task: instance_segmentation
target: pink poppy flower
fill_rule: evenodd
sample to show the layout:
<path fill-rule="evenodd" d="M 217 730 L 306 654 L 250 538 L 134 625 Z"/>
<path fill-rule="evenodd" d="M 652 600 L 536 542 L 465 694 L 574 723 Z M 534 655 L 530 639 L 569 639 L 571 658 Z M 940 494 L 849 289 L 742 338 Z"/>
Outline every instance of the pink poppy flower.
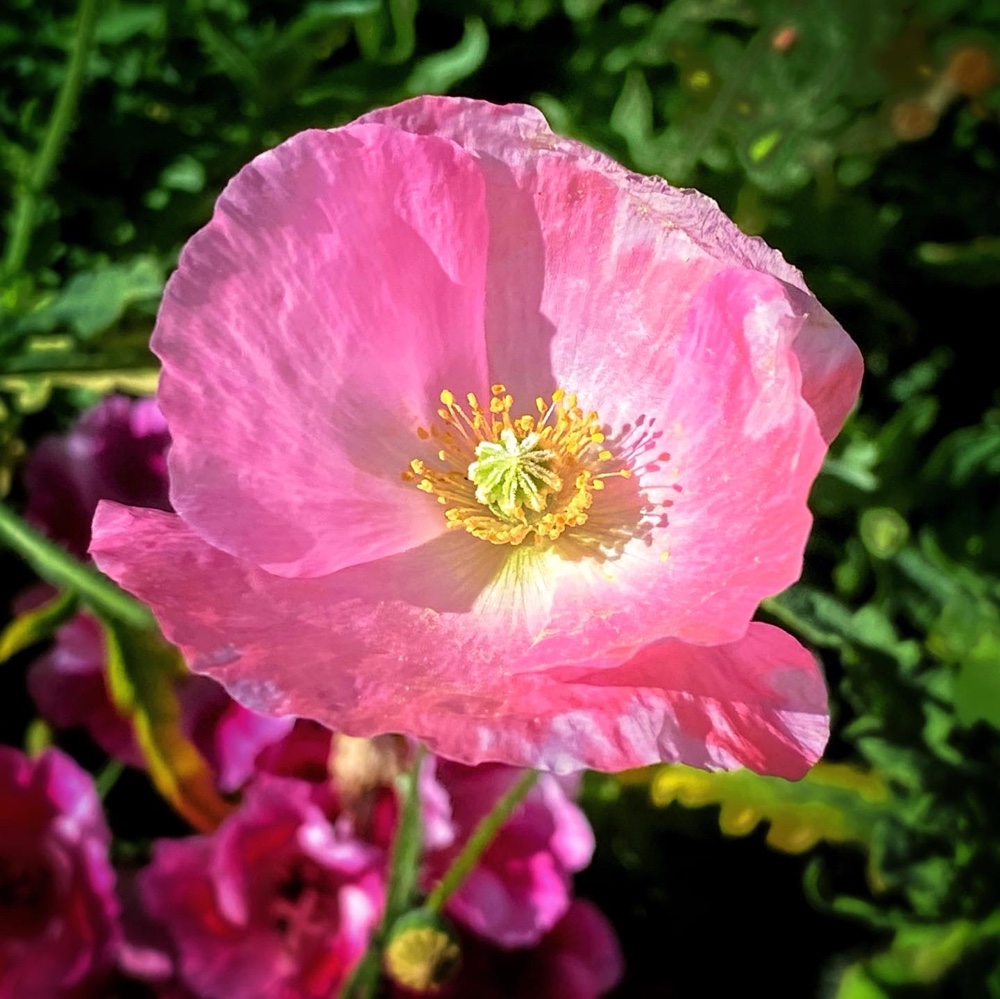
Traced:
<path fill-rule="evenodd" d="M 797 579 L 811 519 L 805 500 L 827 447 L 857 395 L 862 364 L 856 347 L 780 255 L 738 231 L 708 198 L 630 173 L 595 151 L 554 135 L 532 108 L 428 96 L 374 113 L 340 129 L 303 132 L 250 163 L 223 192 L 212 220 L 188 245 L 165 294 L 152 345 L 164 363 L 159 399 L 174 441 L 169 460 L 174 514 L 101 504 L 91 550 L 102 569 L 150 604 L 193 668 L 219 678 L 239 701 L 260 711 L 309 717 L 356 736 L 402 731 L 461 763 L 495 761 L 565 772 L 587 767 L 613 771 L 665 759 L 799 777 L 821 752 L 828 734 L 826 690 L 813 655 L 779 629 L 750 621 L 759 601 Z"/>
<path fill-rule="evenodd" d="M 262 775 L 248 790 L 242 805 L 212 834 L 157 842 L 151 865 L 138 875 L 138 889 L 147 916 L 166 933 L 173 956 L 173 982 L 204 999 L 329 999 L 363 951 L 383 905 L 382 850 L 339 834 L 311 799 L 307 783 Z M 156 959 L 148 925 L 142 943 L 134 948 L 128 970 L 163 979 L 165 970 Z"/>
<path fill-rule="evenodd" d="M 114 874 L 108 858 L 110 836 L 91 777 L 60 751 L 50 748 L 33 761 L 13 748 L 0 747 L 0 936 L 0 999 L 87 999 L 101 995 L 114 962 L 118 939 L 118 905 L 114 893 Z"/>

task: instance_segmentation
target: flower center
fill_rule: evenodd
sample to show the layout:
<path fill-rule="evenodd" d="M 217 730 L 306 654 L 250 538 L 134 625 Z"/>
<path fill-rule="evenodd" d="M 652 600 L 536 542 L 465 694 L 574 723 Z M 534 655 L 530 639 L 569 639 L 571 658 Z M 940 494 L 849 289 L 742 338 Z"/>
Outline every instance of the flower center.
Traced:
<path fill-rule="evenodd" d="M 333 898 L 335 890 L 329 883 L 322 870 L 313 860 L 299 859 L 292 864 L 277 886 L 270 907 L 273 925 L 283 935 L 286 948 L 291 953 L 298 954 L 317 939 L 327 936 L 336 919 L 335 912 L 336 904 Z"/>
<path fill-rule="evenodd" d="M 443 507 L 448 528 L 462 529 L 494 544 L 519 545 L 532 535 L 536 544 L 553 541 L 569 529 L 586 524 L 595 493 L 603 490 L 606 477 L 631 477 L 628 468 L 604 471 L 615 458 L 606 446 L 597 413 L 581 410 L 574 395 L 557 388 L 548 404 L 540 397 L 535 400 L 536 413 L 512 417 L 513 398 L 502 384 L 492 385 L 490 403 L 485 409 L 472 392 L 467 395 L 467 410 L 448 389 L 441 393 L 440 423 L 417 430 L 420 438 L 438 445 L 436 465 L 415 458 L 401 477 L 434 496 Z"/>

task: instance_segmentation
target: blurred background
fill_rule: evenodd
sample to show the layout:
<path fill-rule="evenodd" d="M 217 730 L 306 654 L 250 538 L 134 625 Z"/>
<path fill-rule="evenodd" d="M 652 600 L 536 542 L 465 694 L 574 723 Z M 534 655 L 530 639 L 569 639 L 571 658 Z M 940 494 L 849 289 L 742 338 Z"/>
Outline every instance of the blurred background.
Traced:
<path fill-rule="evenodd" d="M 612 919 L 626 954 L 627 976 L 616 997 L 734 995 L 749 989 L 788 997 L 1000 996 L 1000 395 L 996 361 L 1000 256 L 1000 1 L 989 0 L 678 0 L 661 4 L 612 0 L 112 0 L 6 0 L 0 18 L 0 194 L 5 242 L 0 271 L 0 493 L 15 511 L 27 504 L 24 465 L 43 436 L 64 430 L 108 392 L 149 393 L 155 384 L 155 360 L 146 347 L 163 284 L 184 241 L 207 219 L 222 185 L 250 158 L 302 128 L 338 126 L 371 108 L 429 91 L 536 104 L 556 130 L 599 147 L 633 169 L 706 191 L 743 227 L 783 251 L 862 348 L 868 370 L 860 406 L 832 450 L 811 499 L 816 521 L 802 582 L 765 604 L 760 615 L 791 630 L 823 658 L 831 691 L 835 730 L 826 761 L 798 785 L 744 773 L 711 775 L 678 767 L 586 780 L 584 804 L 597 833 L 597 857 L 576 883 Z M 96 769 L 101 759 L 79 733 L 52 733 L 26 689 L 26 669 L 60 621 L 11 613 L 0 646 L 0 742 L 15 746 L 55 740 Z M 129 769 L 107 795 L 114 834 L 133 842 L 182 827 L 139 770 Z M 4 608 L 36 578 L 27 565 L 0 549 Z"/>

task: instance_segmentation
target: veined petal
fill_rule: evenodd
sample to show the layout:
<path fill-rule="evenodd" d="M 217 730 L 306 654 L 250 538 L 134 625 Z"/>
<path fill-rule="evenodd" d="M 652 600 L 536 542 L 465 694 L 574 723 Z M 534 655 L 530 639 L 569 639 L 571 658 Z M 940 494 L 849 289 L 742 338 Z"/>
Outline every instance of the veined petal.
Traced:
<path fill-rule="evenodd" d="M 416 428 L 434 415 L 442 385 L 459 384 L 480 392 L 487 379 L 482 334 L 487 222 L 481 173 L 473 158 L 445 139 L 418 139 L 398 130 L 368 124 L 331 132 L 307 131 L 254 160 L 228 186 L 209 225 L 190 241 L 168 286 L 152 343 L 164 365 L 159 398 L 174 441 L 169 457 L 172 505 L 201 536 L 214 545 L 284 575 L 319 575 L 409 548 L 443 531 L 439 512 L 415 502 L 399 477 L 415 453 Z"/>
<path fill-rule="evenodd" d="M 513 672 L 507 666 L 526 652 L 523 633 L 482 640 L 483 623 L 467 600 L 478 583 L 472 575 L 451 589 L 434 578 L 447 575 L 448 562 L 381 567 L 365 596 L 360 566 L 324 579 L 290 580 L 270 574 L 207 545 L 174 515 L 101 504 L 95 522 L 92 552 L 99 566 L 153 607 L 167 636 L 181 646 L 195 670 L 213 675 L 248 707 L 271 713 L 295 713 L 357 736 L 382 734 L 389 717 L 442 756 L 472 764 L 493 761 L 565 772 L 586 768 L 621 770 L 667 759 L 710 768 L 744 767 L 788 777 L 800 777 L 821 753 L 828 731 L 825 688 L 815 660 L 800 644 L 778 629 L 754 622 L 740 641 L 706 648 L 674 639 L 655 642 L 626 657 Z"/>
<path fill-rule="evenodd" d="M 800 272 L 760 238 L 746 236 L 720 210 L 714 200 L 694 190 L 675 188 L 659 177 L 635 174 L 601 153 L 581 143 L 555 135 L 537 108 L 516 104 L 500 106 L 470 99 L 423 96 L 363 116 L 359 121 L 386 124 L 418 135 L 447 137 L 479 158 L 487 184 L 486 196 L 491 225 L 488 325 L 525 331 L 539 357 L 552 334 L 541 304 L 546 290 L 560 283 L 560 268 L 571 281 L 556 294 L 586 294 L 585 283 L 565 256 L 587 257 L 605 267 L 623 264 L 622 260 L 610 260 L 596 247 L 629 246 L 623 216 L 643 217 L 647 244 L 657 229 L 663 242 L 674 242 L 677 254 L 716 262 L 720 268 L 739 266 L 770 274 L 800 292 L 797 309 L 807 317 L 793 346 L 803 371 L 802 394 L 814 411 L 827 444 L 835 437 L 857 397 L 863 366 L 859 349 L 831 315 L 811 295 Z M 627 298 L 636 280 L 642 283 L 646 268 L 633 259 L 630 279 L 613 304 L 624 307 L 623 320 L 631 311 Z M 617 190 L 617 208 L 594 210 L 593 189 L 608 183 Z M 574 180 L 554 198 L 550 175 L 559 173 L 560 160 Z M 670 307 L 675 277 L 658 285 L 659 308 Z M 520 296 L 512 295 L 508 270 L 521 273 Z M 570 215 L 574 220 L 569 241 L 565 226 L 550 224 Z M 508 384 L 520 387 L 515 373 L 504 375 Z M 499 320 L 499 313 L 517 324 L 510 327 Z M 536 276 L 525 283 L 525 273 L 533 268 Z M 537 265 L 544 260 L 551 270 L 543 272 Z M 490 362 L 498 360 L 492 340 Z"/>

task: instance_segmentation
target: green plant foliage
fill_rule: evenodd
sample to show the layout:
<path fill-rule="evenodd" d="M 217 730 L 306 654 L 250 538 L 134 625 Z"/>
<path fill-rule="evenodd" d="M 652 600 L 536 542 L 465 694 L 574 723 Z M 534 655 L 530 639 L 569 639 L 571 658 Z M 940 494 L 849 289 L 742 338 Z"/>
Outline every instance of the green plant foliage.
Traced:
<path fill-rule="evenodd" d="M 183 733 L 180 722 L 180 708 L 175 689 L 176 680 L 187 673 L 179 652 L 153 630 L 135 628 L 119 621 L 107 619 L 102 621 L 106 646 L 109 688 L 118 709 L 130 719 L 153 781 L 160 793 L 198 830 L 213 830 L 231 810 L 231 805 L 221 798 L 215 788 L 211 770 L 192 742 Z"/>
<path fill-rule="evenodd" d="M 47 601 L 20 614 L 0 632 L 0 663 L 4 662 L 19 652 L 51 637 L 56 628 L 67 620 L 75 613 L 77 606 L 77 598 L 69 592 L 58 595 Z"/>
<path fill-rule="evenodd" d="M 653 803 L 661 807 L 675 801 L 687 807 L 719 806 L 719 826 L 726 835 L 746 836 L 762 822 L 768 822 L 767 843 L 790 854 L 808 851 L 822 841 L 843 844 L 851 843 L 866 847 L 872 842 L 877 824 L 886 818 L 892 807 L 889 790 L 877 777 L 846 765 L 819 763 L 799 783 L 758 775 L 749 771 L 709 772 L 678 764 L 663 767 L 653 776 L 650 791 Z"/>

